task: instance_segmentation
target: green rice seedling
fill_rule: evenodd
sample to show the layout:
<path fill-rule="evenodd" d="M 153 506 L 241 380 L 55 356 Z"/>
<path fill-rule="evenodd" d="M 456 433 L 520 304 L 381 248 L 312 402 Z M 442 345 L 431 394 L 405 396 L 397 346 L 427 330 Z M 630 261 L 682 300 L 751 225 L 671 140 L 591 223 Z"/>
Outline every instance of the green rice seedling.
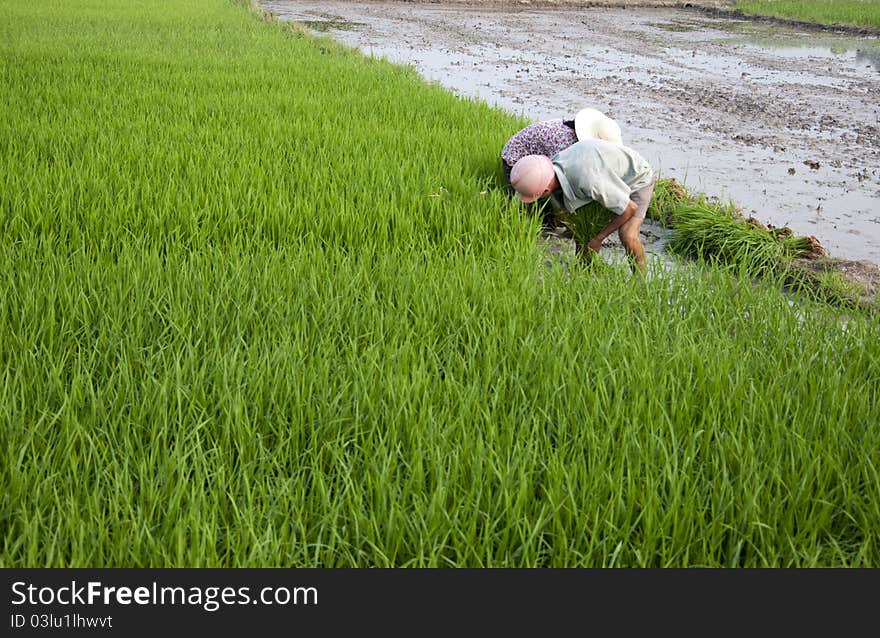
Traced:
<path fill-rule="evenodd" d="M 648 207 L 646 217 L 667 226 L 672 225 L 672 213 L 678 207 L 692 199 L 683 185 L 674 178 L 666 178 L 658 177 L 655 183 L 651 200 Z"/>
<path fill-rule="evenodd" d="M 841 310 L 807 300 L 796 308 L 773 287 L 721 270 L 686 268 L 658 277 L 636 278 L 618 267 L 597 278 L 546 266 L 536 240 L 539 225 L 493 183 L 497 151 L 522 122 L 479 101 L 456 98 L 402 68 L 254 17 L 246 8 L 225 1 L 0 0 L 0 360 L 0 566 L 289 567 L 587 567 L 591 566 L 864 567 L 880 564 L 880 323 L 856 313 L 841 330 Z"/>
<path fill-rule="evenodd" d="M 761 0 L 741 0 L 736 3 L 736 8 L 748 14 L 763 15 L 829 24 L 844 24 L 874 27 L 880 27 L 880 2 L 873 0 Z"/>
<path fill-rule="evenodd" d="M 809 236 L 801 236 L 795 235 L 791 229 L 787 227 L 774 227 L 769 230 L 773 236 L 782 243 L 785 249 L 786 253 L 792 257 L 797 257 L 814 259 L 827 257 L 828 253 L 815 237 Z"/>
<path fill-rule="evenodd" d="M 592 202 L 572 213 L 565 211 L 557 213 L 557 218 L 571 230 L 578 242 L 584 244 L 591 240 L 597 233 L 613 219 L 613 214 L 597 202 Z M 658 178 L 655 184 L 652 197 L 646 214 L 648 218 L 667 225 L 671 223 L 672 212 L 684 202 L 690 201 L 690 197 L 684 187 L 673 178 Z"/>
<path fill-rule="evenodd" d="M 708 203 L 704 200 L 677 206 L 672 213 L 674 233 L 669 243 L 670 251 L 680 255 L 741 269 L 750 276 L 768 275 L 777 272 L 790 260 L 806 249 L 800 238 L 787 237 L 782 240 L 773 233 L 741 220 L 734 219 L 729 209 Z"/>
<path fill-rule="evenodd" d="M 603 228 L 613 219 L 614 214 L 597 202 L 591 202 L 572 213 L 564 210 L 557 213 L 557 217 L 565 226 L 571 230 L 577 243 L 584 246 Z"/>
<path fill-rule="evenodd" d="M 586 244 L 603 228 L 613 219 L 614 214 L 597 202 L 591 202 L 572 213 L 565 211 L 556 212 L 556 218 L 571 231 L 577 246 L 585 248 Z M 580 263 L 584 265 L 589 273 L 594 276 L 600 274 L 606 275 L 612 267 L 598 254 L 588 249 L 584 249 L 579 254 Z"/>
<path fill-rule="evenodd" d="M 864 285 L 848 279 L 839 271 L 834 269 L 833 262 L 821 261 L 797 261 L 786 271 L 786 285 L 789 290 L 795 291 L 810 298 L 850 309 L 877 310 L 870 304 Z"/>
<path fill-rule="evenodd" d="M 833 301 L 847 305 L 857 305 L 859 300 L 865 293 L 864 288 L 855 282 L 848 280 L 839 272 L 826 272 L 818 274 L 818 281 L 819 287 L 825 297 Z"/>

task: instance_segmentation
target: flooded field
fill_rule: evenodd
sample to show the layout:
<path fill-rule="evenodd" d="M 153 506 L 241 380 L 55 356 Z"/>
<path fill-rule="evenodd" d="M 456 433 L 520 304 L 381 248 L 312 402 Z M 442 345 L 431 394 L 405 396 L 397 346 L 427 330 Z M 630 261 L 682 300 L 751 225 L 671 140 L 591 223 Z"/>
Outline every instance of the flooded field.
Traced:
<path fill-rule="evenodd" d="M 570 115 L 583 106 L 598 107 L 620 122 L 625 143 L 644 154 L 665 177 L 676 177 L 692 190 L 737 203 L 745 213 L 777 226 L 788 225 L 798 234 L 815 235 L 834 256 L 880 262 L 880 42 L 877 38 L 811 33 L 746 21 L 715 18 L 695 11 L 668 9 L 501 10 L 457 5 L 272 0 L 260 4 L 280 19 L 297 21 L 371 55 L 414 66 L 425 78 L 438 82 L 457 93 L 479 98 L 533 120 Z"/>

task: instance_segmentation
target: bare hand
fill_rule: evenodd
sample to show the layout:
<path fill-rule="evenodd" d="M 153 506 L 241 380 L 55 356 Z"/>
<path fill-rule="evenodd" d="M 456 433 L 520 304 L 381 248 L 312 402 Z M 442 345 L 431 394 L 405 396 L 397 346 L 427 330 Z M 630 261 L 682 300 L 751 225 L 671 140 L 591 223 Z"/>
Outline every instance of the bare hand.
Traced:
<path fill-rule="evenodd" d="M 592 239 L 587 245 L 587 249 L 588 248 L 596 253 L 600 252 L 602 248 L 602 242 L 596 239 Z"/>

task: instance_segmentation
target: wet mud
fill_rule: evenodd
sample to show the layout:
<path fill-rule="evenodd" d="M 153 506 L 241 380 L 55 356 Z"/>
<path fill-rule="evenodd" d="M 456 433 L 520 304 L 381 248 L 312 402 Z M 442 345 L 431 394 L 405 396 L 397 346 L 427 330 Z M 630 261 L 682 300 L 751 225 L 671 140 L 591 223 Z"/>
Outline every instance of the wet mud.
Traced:
<path fill-rule="evenodd" d="M 666 177 L 675 177 L 692 192 L 735 203 L 746 217 L 754 217 L 774 226 L 790 226 L 796 234 L 816 236 L 834 258 L 880 262 L 880 38 L 866 34 L 803 29 L 740 18 L 726 10 L 727 2 L 698 2 L 696 8 L 566 6 L 565 2 L 537 7 L 527 3 L 488 4 L 413 2 L 324 2 L 297 0 L 265 0 L 259 5 L 279 19 L 297 21 L 371 55 L 414 66 L 428 80 L 438 82 L 459 94 L 478 98 L 532 120 L 571 115 L 582 106 L 594 106 L 614 117 L 622 128 L 625 143 L 642 153 Z"/>

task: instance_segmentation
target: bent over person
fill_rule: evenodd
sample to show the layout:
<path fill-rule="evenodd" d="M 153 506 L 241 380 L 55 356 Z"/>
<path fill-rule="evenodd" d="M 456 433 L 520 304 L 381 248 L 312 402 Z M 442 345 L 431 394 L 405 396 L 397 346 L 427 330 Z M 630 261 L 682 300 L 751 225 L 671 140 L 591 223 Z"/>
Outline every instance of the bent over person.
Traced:
<path fill-rule="evenodd" d="M 509 138 L 501 152 L 501 159 L 505 177 L 510 185 L 510 172 L 514 164 L 520 159 L 528 155 L 544 155 L 551 157 L 582 139 L 603 139 L 622 144 L 620 128 L 615 121 L 596 109 L 592 108 L 584 108 L 577 112 L 573 120 L 555 119 L 536 122 L 522 129 Z"/>
<path fill-rule="evenodd" d="M 539 154 L 527 155 L 518 160 L 511 169 L 510 183 L 522 201 L 528 203 L 549 195 L 555 206 L 571 212 L 595 200 L 615 214 L 615 218 L 584 246 L 576 247 L 580 255 L 587 249 L 599 253 L 605 238 L 616 230 L 626 251 L 640 269 L 645 269 L 645 252 L 639 234 L 653 191 L 655 176 L 650 164 L 637 152 L 625 146 L 598 139 L 586 139 L 578 142 L 550 157 Z"/>

